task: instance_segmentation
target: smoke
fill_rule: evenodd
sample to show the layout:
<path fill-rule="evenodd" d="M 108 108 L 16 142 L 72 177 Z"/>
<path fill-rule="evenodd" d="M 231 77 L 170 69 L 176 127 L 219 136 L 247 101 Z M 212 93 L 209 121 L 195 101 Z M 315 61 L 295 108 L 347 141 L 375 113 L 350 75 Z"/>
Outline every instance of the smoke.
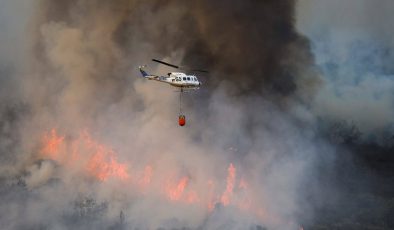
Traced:
<path fill-rule="evenodd" d="M 316 211 L 317 217 L 330 228 L 350 228 L 356 224 L 345 221 L 349 217 L 364 226 L 371 224 L 377 226 L 377 219 L 381 222 L 381 228 L 392 228 L 392 224 L 385 216 L 389 216 L 392 211 L 387 200 L 392 198 L 392 185 L 385 186 L 385 182 L 392 180 L 392 167 L 385 167 L 383 163 L 378 162 L 392 163 L 393 141 L 393 70 L 392 66 L 393 56 L 393 30 L 387 22 L 392 21 L 393 17 L 390 11 L 394 7 L 392 1 L 381 1 L 377 4 L 371 1 L 318 1 L 300 0 L 297 9 L 297 28 L 310 39 L 312 50 L 316 59 L 316 64 L 321 72 L 322 84 L 311 104 L 311 113 L 315 114 L 322 126 L 330 126 L 328 133 L 335 142 L 339 142 L 347 150 L 339 149 L 332 170 L 323 169 L 328 165 L 321 165 L 322 171 L 327 170 L 321 181 L 328 181 L 327 185 L 319 183 L 317 203 L 321 204 L 320 212 Z M 370 213 L 367 218 L 360 213 Z"/>
<path fill-rule="evenodd" d="M 368 1 L 348 1 L 344 2 L 336 1 L 300 1 L 298 12 L 298 28 L 310 38 L 313 44 L 313 51 L 316 56 L 316 63 L 320 68 L 324 77 L 324 86 L 317 95 L 314 104 L 314 113 L 325 119 L 342 120 L 355 124 L 365 136 L 373 137 L 382 143 L 382 133 L 387 134 L 393 133 L 393 97 L 394 87 L 392 62 L 393 58 L 393 30 L 386 22 L 394 20 L 390 11 L 393 7 L 392 1 L 383 1 L 378 4 Z"/>
<path fill-rule="evenodd" d="M 311 218 L 315 203 L 308 202 L 304 186 L 319 183 L 309 182 L 321 164 L 331 165 L 334 157 L 332 147 L 320 138 L 316 124 L 316 116 L 351 114 L 360 110 L 363 104 L 350 108 L 336 100 L 330 104 L 325 98 L 340 82 L 328 82 L 327 76 L 320 50 L 313 46 L 321 71 L 316 67 L 308 40 L 297 33 L 294 20 L 295 2 L 286 0 L 252 1 L 149 1 L 117 0 L 113 1 L 83 0 L 56 1 L 42 0 L 29 9 L 29 42 L 20 40 L 16 43 L 31 45 L 29 52 L 21 52 L 28 63 L 15 59 L 11 61 L 22 65 L 24 71 L 15 75 L 14 85 L 20 90 L 4 88 L 4 93 L 16 99 L 18 105 L 13 107 L 7 98 L 1 119 L 2 137 L 8 137 L 9 143 L 1 143 L 1 150 L 11 159 L 2 163 L 1 196 L 5 198 L 0 207 L 0 221 L 6 228 L 97 229 L 246 229 L 297 229 L 304 219 Z M 168 86 L 140 79 L 137 67 L 148 62 L 153 57 L 195 68 L 209 69 L 210 75 L 199 77 L 205 83 L 201 91 L 186 95 L 185 111 L 188 123 L 186 128 L 177 127 L 178 95 Z M 388 108 L 389 94 L 385 90 L 381 104 L 367 103 L 382 112 L 380 127 L 386 125 L 391 118 L 380 108 Z M 172 71 L 165 67 L 150 65 L 149 72 L 160 74 Z M 356 92 L 348 95 L 343 103 L 361 99 Z M 349 108 L 349 113 L 339 113 L 337 107 Z M 362 96 L 368 97 L 377 93 L 374 89 Z M 321 74 L 326 82 L 322 90 Z M 363 77 L 361 85 L 370 85 Z M 376 90 L 386 84 L 376 83 Z M 356 66 L 356 60 L 348 66 Z"/>

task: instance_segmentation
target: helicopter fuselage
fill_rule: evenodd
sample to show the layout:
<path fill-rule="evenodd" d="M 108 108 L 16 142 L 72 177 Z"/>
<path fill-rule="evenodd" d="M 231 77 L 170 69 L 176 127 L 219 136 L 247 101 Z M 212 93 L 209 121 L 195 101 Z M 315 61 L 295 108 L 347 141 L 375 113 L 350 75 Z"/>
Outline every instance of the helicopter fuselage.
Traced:
<path fill-rule="evenodd" d="M 153 80 L 169 84 L 172 86 L 180 88 L 187 88 L 198 89 L 201 85 L 201 83 L 196 76 L 192 75 L 188 75 L 184 73 L 180 72 L 173 72 L 166 74 L 169 76 L 162 76 L 150 75 L 145 72 L 142 69 L 141 73 L 142 72 L 143 77 L 148 79 L 149 80 Z"/>
<path fill-rule="evenodd" d="M 196 76 L 192 75 L 188 75 L 184 73 L 178 72 L 171 72 L 173 73 L 169 73 L 167 79 L 166 77 L 166 82 L 173 86 L 177 87 L 188 88 L 197 88 L 201 86 L 201 83 Z"/>

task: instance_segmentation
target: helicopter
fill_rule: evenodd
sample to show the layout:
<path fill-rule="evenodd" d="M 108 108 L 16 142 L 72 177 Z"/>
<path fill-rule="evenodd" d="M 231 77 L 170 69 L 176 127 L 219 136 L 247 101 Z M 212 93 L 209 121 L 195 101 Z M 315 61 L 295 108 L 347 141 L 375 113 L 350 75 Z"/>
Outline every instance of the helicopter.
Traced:
<path fill-rule="evenodd" d="M 199 89 L 199 88 L 202 84 L 195 75 L 189 75 L 182 72 L 171 72 L 166 75 L 168 76 L 160 76 L 149 74 L 143 69 L 147 66 L 145 65 L 143 66 L 139 66 L 139 69 L 143 77 L 149 80 L 154 80 L 165 83 L 170 84 L 170 85 L 178 88 L 182 91 L 185 89 Z M 152 59 L 152 61 L 178 69 L 185 69 L 175 65 L 155 59 Z M 205 70 L 191 69 L 192 70 L 188 70 L 188 72 L 198 72 L 207 73 L 209 72 Z"/>
<path fill-rule="evenodd" d="M 166 75 L 168 76 L 162 76 L 154 75 L 147 73 L 144 69 L 146 65 L 142 66 L 139 66 L 140 74 L 141 72 L 143 78 L 150 80 L 154 80 L 159 82 L 166 83 L 172 86 L 180 89 L 180 95 L 179 100 L 180 104 L 179 123 L 180 126 L 186 126 L 186 118 L 182 111 L 182 95 L 185 90 L 198 90 L 202 84 L 195 75 L 191 75 L 181 72 L 171 72 Z M 187 70 L 189 72 L 194 72 L 209 73 L 205 70 L 195 69 L 186 69 L 182 67 L 162 61 L 156 59 L 152 59 L 152 61 L 177 69 L 183 70 Z"/>

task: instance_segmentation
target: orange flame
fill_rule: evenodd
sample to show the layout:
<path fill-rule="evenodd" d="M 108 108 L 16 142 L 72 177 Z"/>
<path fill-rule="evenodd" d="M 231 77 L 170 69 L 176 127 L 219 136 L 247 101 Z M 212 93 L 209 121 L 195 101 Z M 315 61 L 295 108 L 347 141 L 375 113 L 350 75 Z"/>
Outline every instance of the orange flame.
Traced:
<path fill-rule="evenodd" d="M 235 182 L 236 170 L 233 164 L 230 164 L 228 171 L 227 182 L 226 189 L 221 198 L 221 201 L 224 206 L 226 206 L 230 204 L 230 201 L 233 194 L 234 184 Z"/>
<path fill-rule="evenodd" d="M 209 180 L 208 183 L 208 192 L 209 190 L 208 196 L 208 200 L 209 198 L 208 203 L 209 201 L 208 205 L 208 209 L 209 211 L 213 211 L 214 208 L 216 203 L 216 199 L 214 191 L 215 187 L 215 184 L 213 180 Z"/>
<path fill-rule="evenodd" d="M 55 129 L 53 129 L 44 135 L 42 140 L 43 144 L 40 153 L 40 157 L 58 162 L 66 167 L 78 168 L 87 175 L 93 177 L 99 181 L 104 182 L 111 178 L 117 179 L 121 181 L 126 181 L 130 184 L 134 185 L 141 194 L 148 195 L 148 189 L 155 191 L 158 186 L 164 190 L 156 193 L 170 201 L 196 205 L 207 208 L 209 211 L 213 211 L 216 204 L 220 203 L 224 206 L 232 206 L 237 207 L 242 211 L 251 213 L 258 218 L 263 219 L 275 219 L 275 217 L 269 215 L 265 209 L 254 204 L 251 195 L 251 189 L 245 178 L 241 177 L 237 182 L 237 171 L 235 167 L 231 162 L 227 169 L 227 175 L 224 192 L 220 189 L 221 182 L 213 179 L 208 180 L 203 191 L 199 190 L 193 190 L 193 182 L 190 177 L 175 175 L 179 179 L 158 177 L 154 177 L 154 167 L 150 165 L 145 166 L 140 172 L 136 172 L 130 173 L 130 165 L 118 161 L 117 154 L 110 148 L 103 145 L 92 139 L 90 135 L 86 131 L 82 132 L 76 140 L 70 141 L 63 136 L 58 135 Z M 131 180 L 131 175 L 134 175 L 135 180 Z M 205 197 L 200 195 L 205 193 Z"/>
<path fill-rule="evenodd" d="M 87 165 L 87 170 L 91 173 L 89 174 L 96 176 L 100 180 L 104 181 L 111 177 L 117 177 L 123 180 L 127 179 L 129 176 L 127 170 L 126 165 L 118 163 L 113 151 L 105 149 L 103 146 L 97 146 L 95 152 L 91 157 Z"/>
<path fill-rule="evenodd" d="M 186 186 L 187 186 L 189 179 L 188 177 L 184 177 L 179 180 L 179 182 L 175 185 L 177 186 L 172 186 L 169 182 L 169 184 L 167 187 L 167 195 L 170 200 L 176 201 L 180 200 L 182 196 Z"/>
<path fill-rule="evenodd" d="M 79 139 L 72 143 L 70 153 L 65 147 L 65 138 L 58 135 L 55 129 L 50 131 L 50 135 L 45 134 L 43 140 L 43 146 L 41 150 L 41 156 L 48 159 L 61 163 L 72 165 L 83 164 L 82 168 L 88 172 L 88 174 L 102 181 L 108 180 L 111 177 L 117 178 L 123 180 L 128 179 L 129 175 L 127 171 L 127 166 L 118 162 L 114 152 L 110 149 L 93 141 L 86 132 L 80 135 Z"/>
<path fill-rule="evenodd" d="M 58 136 L 56 130 L 54 129 L 53 128 L 50 132 L 50 134 L 45 134 L 43 138 L 44 147 L 43 147 L 41 151 L 44 157 L 50 158 L 51 159 L 57 161 L 61 160 L 59 157 L 60 148 L 64 143 L 64 136 Z"/>
<path fill-rule="evenodd" d="M 176 184 L 168 183 L 167 186 L 167 198 L 172 201 L 177 201 L 184 202 L 190 204 L 195 204 L 199 202 L 200 200 L 198 193 L 189 187 L 190 181 L 189 177 L 184 176 Z"/>

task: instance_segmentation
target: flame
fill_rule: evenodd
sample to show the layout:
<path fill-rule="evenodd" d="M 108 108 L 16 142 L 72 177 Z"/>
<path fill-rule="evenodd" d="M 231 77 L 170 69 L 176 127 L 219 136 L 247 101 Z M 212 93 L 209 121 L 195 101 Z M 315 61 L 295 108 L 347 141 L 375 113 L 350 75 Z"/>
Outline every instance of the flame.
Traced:
<path fill-rule="evenodd" d="M 130 178 L 129 177 L 126 166 L 127 165 L 118 163 L 116 158 L 112 150 L 106 150 L 103 146 L 98 146 L 95 153 L 92 156 L 88 163 L 87 168 L 91 175 L 95 175 L 99 179 L 103 181 L 108 179 L 110 177 L 117 177 L 123 180 Z"/>
<path fill-rule="evenodd" d="M 236 173 L 236 169 L 233 164 L 230 164 L 228 171 L 227 182 L 226 189 L 221 198 L 221 201 L 224 206 L 226 206 L 230 204 L 230 199 L 232 198 L 234 186 L 235 179 Z"/>
<path fill-rule="evenodd" d="M 117 179 L 133 186 L 143 195 L 157 195 L 162 196 L 169 201 L 183 203 L 190 205 L 198 205 L 205 208 L 209 211 L 213 211 L 216 205 L 220 203 L 224 206 L 233 206 L 244 212 L 252 213 L 255 217 L 263 220 L 268 218 L 273 219 L 277 218 L 268 214 L 264 208 L 255 205 L 252 198 L 251 188 L 244 176 L 237 180 L 237 170 L 234 164 L 230 163 L 227 169 L 227 177 L 225 181 L 225 188 L 223 192 L 223 184 L 220 180 L 208 179 L 203 190 L 199 185 L 200 190 L 195 190 L 196 182 L 191 177 L 174 174 L 172 176 L 162 175 L 154 170 L 154 165 L 147 165 L 140 170 L 131 171 L 131 163 L 122 163 L 118 160 L 117 153 L 110 148 L 92 139 L 88 132 L 84 131 L 74 140 L 69 140 L 59 134 L 53 129 L 43 135 L 40 157 L 58 162 L 59 164 L 73 169 L 77 168 L 86 175 L 90 176 L 100 182 L 105 182 L 110 179 Z M 157 187 L 163 190 L 157 192 Z"/>
<path fill-rule="evenodd" d="M 188 183 L 189 179 L 188 177 L 184 177 L 179 180 L 179 182 L 174 186 L 172 186 L 171 183 L 168 184 L 167 189 L 167 195 L 170 200 L 176 201 L 180 200 Z"/>
<path fill-rule="evenodd" d="M 46 157 L 53 160 L 58 161 L 60 160 L 59 157 L 60 148 L 64 143 L 65 136 L 58 136 L 56 130 L 54 129 L 52 129 L 49 134 L 45 134 L 43 138 L 44 147 L 42 148 L 41 153 Z"/>
<path fill-rule="evenodd" d="M 64 136 L 59 136 L 56 130 L 52 129 L 49 134 L 45 134 L 43 138 L 43 146 L 41 150 L 41 157 L 52 160 L 64 165 L 73 166 L 83 164 L 82 168 L 87 172 L 87 174 L 101 181 L 105 181 L 112 177 L 124 180 L 128 179 L 129 175 L 127 170 L 127 166 L 118 162 L 116 155 L 113 150 L 92 140 L 88 133 L 86 131 L 81 134 L 80 137 L 71 144 L 71 155 L 67 150 Z"/>
<path fill-rule="evenodd" d="M 191 188 L 189 187 L 190 178 L 185 176 L 180 179 L 177 184 L 168 183 L 167 186 L 167 198 L 172 201 L 178 201 L 190 204 L 195 204 L 199 202 L 200 200 L 198 193 Z"/>
<path fill-rule="evenodd" d="M 208 192 L 209 190 L 208 197 L 209 201 L 208 205 L 208 209 L 209 211 L 213 211 L 214 208 L 216 203 L 216 199 L 214 191 L 215 189 L 215 184 L 213 180 L 209 180 L 208 183 Z"/>

